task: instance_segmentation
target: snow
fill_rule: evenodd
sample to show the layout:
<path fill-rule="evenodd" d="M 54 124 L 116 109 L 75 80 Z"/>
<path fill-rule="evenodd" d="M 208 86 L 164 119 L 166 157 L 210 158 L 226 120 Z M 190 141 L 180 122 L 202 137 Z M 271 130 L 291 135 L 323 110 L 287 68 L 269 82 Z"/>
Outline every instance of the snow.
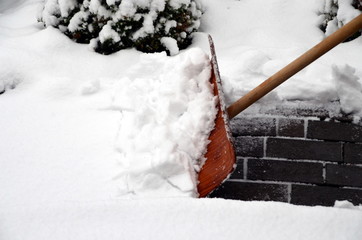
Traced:
<path fill-rule="evenodd" d="M 338 68 L 337 66 L 333 66 L 333 78 L 335 82 L 336 86 L 337 93 L 340 100 L 341 105 L 341 109 L 348 114 L 354 114 L 358 116 L 362 116 L 362 104 L 361 106 L 362 98 L 362 84 L 358 81 L 359 79 L 355 74 L 357 70 L 347 65 L 342 68 Z"/>
<path fill-rule="evenodd" d="M 167 21 L 165 24 L 165 32 L 168 33 L 169 33 L 170 29 L 175 27 L 177 26 L 177 22 L 174 20 L 170 20 L 172 21 Z"/>
<path fill-rule="evenodd" d="M 202 33 L 195 34 L 193 46 L 179 52 L 168 38 L 165 43 L 173 56 L 168 58 L 165 53 L 143 54 L 132 49 L 124 50 L 105 57 L 90 50 L 88 46 L 75 43 L 51 26 L 45 29 L 35 19 L 42 8 L 43 0 L 1 0 L 0 5 L 0 66 L 0 137 L 0 233 L 1 239 L 191 239 L 274 239 L 282 240 L 287 239 L 362 239 L 362 215 L 360 207 L 353 207 L 347 203 L 336 203 L 336 208 L 295 206 L 279 203 L 230 201 L 219 199 L 195 199 L 196 173 L 202 163 L 208 133 L 212 127 L 214 99 L 207 83 L 210 67 L 205 54 L 208 50 L 206 33 L 210 33 L 214 38 L 226 100 L 229 104 L 325 37 L 318 27 L 323 1 L 307 0 L 242 0 L 202 0 L 204 13 L 201 23 Z M 255 106 L 275 105 L 287 100 L 309 102 L 319 105 L 339 100 L 343 111 L 361 117 L 362 37 L 344 43 L 292 78 Z M 123 0 L 120 14 L 134 14 L 133 1 Z M 92 0 L 90 8 L 108 15 L 107 9 L 98 9 L 99 0 Z M 73 1 L 64 1 L 62 8 L 70 8 Z M 171 3 L 177 6 L 188 0 L 175 0 Z M 61 9 L 52 8 L 48 0 L 49 9 L 61 13 Z M 164 0 L 153 2 L 160 8 Z M 105 36 L 113 36 L 109 30 Z M 151 1 L 136 1 L 145 4 Z"/>
<path fill-rule="evenodd" d="M 165 8 L 166 3 L 165 0 L 154 0 L 152 1 L 151 2 L 151 11 L 156 11 L 160 12 L 164 10 Z"/>
<path fill-rule="evenodd" d="M 69 11 L 73 10 L 76 6 L 77 5 L 77 1 L 75 0 L 58 0 L 59 5 L 60 9 L 61 16 L 63 17 L 67 17 L 69 13 Z"/>
<path fill-rule="evenodd" d="M 45 2 L 44 9 L 47 9 L 47 11 L 43 11 L 42 17 L 47 26 L 55 26 L 57 25 L 59 21 L 54 15 L 58 15 L 61 14 L 60 7 L 58 6 L 61 6 L 57 4 L 57 0 L 49 0 Z M 38 18 L 40 18 L 40 15 L 42 14 L 39 14 Z"/>
<path fill-rule="evenodd" d="M 81 12 L 77 12 L 70 21 L 69 26 L 68 24 L 69 31 L 74 32 L 81 29 L 80 28 L 81 26 L 83 21 L 89 17 L 89 12 L 85 12 L 79 11 Z"/>
<path fill-rule="evenodd" d="M 183 4 L 186 5 L 190 4 L 191 1 L 189 0 L 170 0 L 170 6 L 176 9 L 180 8 Z"/>
<path fill-rule="evenodd" d="M 111 11 L 107 10 L 104 6 L 101 5 L 100 0 L 90 0 L 89 8 L 90 12 L 94 13 L 95 14 L 99 14 L 97 15 L 104 16 L 106 18 L 111 16 L 112 15 Z"/>
<path fill-rule="evenodd" d="M 169 50 L 171 56 L 173 56 L 179 53 L 179 49 L 177 45 L 177 41 L 173 38 L 169 37 L 165 37 L 161 38 L 161 43 L 165 46 L 167 50 Z"/>
<path fill-rule="evenodd" d="M 208 134 L 213 129 L 216 112 L 214 97 L 209 81 L 211 71 L 208 57 L 199 49 L 191 49 L 172 58 L 167 57 L 165 53 L 141 55 L 139 65 L 133 66 L 128 75 L 128 79 L 124 79 L 121 83 L 114 86 L 114 92 L 112 109 L 117 109 L 121 111 L 121 123 L 116 142 L 116 148 L 121 154 L 122 171 L 117 178 L 122 180 L 120 184 L 121 191 L 137 196 L 197 196 L 196 188 L 197 180 L 195 169 L 199 169 L 208 141 Z M 126 179 L 127 185 L 123 183 Z"/>
<path fill-rule="evenodd" d="M 133 38 L 136 39 L 144 37 L 148 34 L 150 34 L 154 33 L 154 29 L 155 29 L 153 24 L 153 20 L 155 19 L 157 15 L 155 11 L 150 11 L 150 13 L 144 16 L 143 27 L 138 30 L 138 31 L 134 33 Z"/>
<path fill-rule="evenodd" d="M 136 12 L 136 9 L 134 5 L 132 0 L 123 0 L 120 5 L 119 10 L 120 16 L 125 16 L 129 17 L 133 16 Z"/>
<path fill-rule="evenodd" d="M 123 200 L 88 202 L 68 202 L 59 204 L 26 205 L 15 205 L 0 209 L 2 231 L 1 229 L 2 239 L 75 239 L 79 240 L 106 239 L 175 239 L 216 239 L 277 240 L 303 239 L 314 240 L 339 240 L 343 239 L 358 240 L 362 238 L 362 211 L 354 209 L 295 206 L 283 203 L 263 202 L 247 202 L 213 199 L 164 198 L 162 199 L 147 199 L 127 201 Z"/>
<path fill-rule="evenodd" d="M 103 43 L 108 40 L 112 40 L 114 42 L 119 42 L 121 40 L 120 37 L 117 32 L 113 30 L 110 24 L 110 23 L 106 25 L 105 25 L 99 33 L 99 39 L 101 43 Z"/>
<path fill-rule="evenodd" d="M 223 81 L 223 88 L 228 105 L 232 103 L 266 79 L 319 42 L 326 36 L 318 27 L 322 19 L 318 14 L 324 5 L 324 1 L 302 0 L 285 1 L 279 0 L 250 0 L 236 1 L 232 0 L 218 1 L 212 1 L 202 0 L 205 10 L 201 23 L 201 31 L 208 32 L 213 36 L 219 61 L 221 77 Z M 268 96 L 253 107 L 259 107 L 267 105 L 274 106 L 287 101 L 296 101 L 310 102 L 314 104 L 326 104 L 337 99 L 336 86 L 333 77 L 333 64 L 342 67 L 347 64 L 357 70 L 355 74 L 362 82 L 362 38 L 358 38 L 353 41 L 341 44 L 275 89 L 272 94 Z"/>
<path fill-rule="evenodd" d="M 343 201 L 335 201 L 334 207 L 337 208 L 352 209 L 358 209 L 362 210 L 362 205 L 356 206 L 354 205 L 350 202 L 346 200 L 341 200 Z"/>
<path fill-rule="evenodd" d="M 109 6 L 114 5 L 115 5 L 115 4 L 117 0 L 106 0 L 106 2 Z"/>

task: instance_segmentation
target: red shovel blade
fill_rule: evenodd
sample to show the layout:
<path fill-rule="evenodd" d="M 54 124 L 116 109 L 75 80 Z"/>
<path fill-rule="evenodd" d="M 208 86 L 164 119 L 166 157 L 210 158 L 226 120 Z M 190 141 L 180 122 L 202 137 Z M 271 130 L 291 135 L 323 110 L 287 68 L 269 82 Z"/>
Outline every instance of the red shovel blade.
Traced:
<path fill-rule="evenodd" d="M 211 36 L 209 36 L 209 40 L 211 52 L 211 59 L 212 71 L 210 80 L 213 85 L 214 91 L 214 95 L 218 97 L 218 102 L 217 107 L 218 111 L 215 122 L 215 127 L 208 138 L 210 142 L 207 147 L 207 151 L 205 155 L 206 161 L 199 173 L 198 181 L 199 179 L 198 189 L 199 197 L 205 197 L 219 186 L 227 179 L 230 173 L 234 170 L 236 159 L 233 144 L 232 144 L 230 131 L 228 125 L 228 119 L 223 101 L 222 93 L 220 89 L 221 83 L 214 46 Z"/>

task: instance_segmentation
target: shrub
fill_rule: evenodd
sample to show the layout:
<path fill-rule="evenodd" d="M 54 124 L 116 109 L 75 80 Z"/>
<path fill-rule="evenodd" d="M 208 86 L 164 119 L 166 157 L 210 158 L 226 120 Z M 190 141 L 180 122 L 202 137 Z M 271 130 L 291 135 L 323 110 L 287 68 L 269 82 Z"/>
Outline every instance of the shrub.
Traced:
<path fill-rule="evenodd" d="M 321 12 L 322 18 L 322 22 L 319 28 L 328 35 L 329 35 L 347 23 L 352 20 L 353 16 L 356 16 L 361 13 L 362 9 L 362 0 L 348 0 L 350 1 L 342 0 L 324 0 L 324 6 Z M 362 32 L 357 32 L 357 33 L 345 40 L 345 42 L 350 41 L 360 36 Z"/>
<path fill-rule="evenodd" d="M 70 38 L 79 43 L 89 43 L 98 52 L 104 54 L 109 54 L 122 49 L 133 47 L 144 52 L 155 52 L 166 51 L 169 53 L 176 53 L 175 48 L 180 49 L 186 48 L 192 42 L 192 33 L 199 29 L 201 14 L 200 7 L 196 0 L 47 0 L 39 20 L 46 26 L 52 26 L 57 28 Z"/>
<path fill-rule="evenodd" d="M 354 8 L 359 10 L 362 11 L 362 0 L 353 0 L 352 5 Z"/>

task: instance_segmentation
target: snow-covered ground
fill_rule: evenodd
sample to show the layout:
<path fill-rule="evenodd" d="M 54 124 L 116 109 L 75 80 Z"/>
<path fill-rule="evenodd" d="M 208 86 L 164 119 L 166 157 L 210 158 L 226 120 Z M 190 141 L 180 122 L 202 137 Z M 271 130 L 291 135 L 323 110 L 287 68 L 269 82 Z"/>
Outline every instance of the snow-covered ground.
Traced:
<path fill-rule="evenodd" d="M 342 203 L 348 209 L 338 208 L 295 206 L 283 203 L 251 202 L 246 202 L 216 199 L 166 198 L 164 199 L 149 199 L 126 201 L 122 200 L 89 202 L 66 202 L 49 205 L 19 205 L 4 209 L 0 209 L 1 239 L 25 239 L 29 240 L 50 239 L 56 240 L 73 239 L 79 240 L 102 239 L 112 240 L 119 239 L 170 239 L 175 240 L 194 239 L 235 240 L 239 239 L 252 240 L 286 240 L 295 239 L 318 240 L 359 240 L 362 236 L 362 217 L 361 210 L 348 208 L 348 204 Z"/>
<path fill-rule="evenodd" d="M 243 235 L 247 239 L 362 239 L 362 212 L 358 209 L 314 208 L 275 203 L 188 199 L 184 196 L 195 196 L 195 174 L 206 146 L 207 135 L 212 126 L 214 100 L 207 82 L 209 75 L 209 65 L 203 48 L 207 54 L 206 32 L 214 37 L 226 99 L 230 103 L 322 39 L 324 35 L 317 27 L 320 20 L 318 13 L 323 1 L 307 0 L 203 0 L 204 12 L 201 28 L 192 47 L 171 58 L 163 54 L 142 54 L 132 49 L 105 56 L 92 52 L 88 46 L 74 43 L 56 29 L 50 28 L 45 29 L 35 20 L 43 2 L 38 0 L 0 0 L 0 93 L 0 119 L 0 239 L 117 239 L 238 239 Z M 279 104 L 285 100 L 310 102 L 324 104 L 340 99 L 343 110 L 361 115 L 362 37 L 343 44 L 291 79 L 266 98 L 261 104 Z M 142 198 L 146 199 L 119 200 L 119 198 Z"/>

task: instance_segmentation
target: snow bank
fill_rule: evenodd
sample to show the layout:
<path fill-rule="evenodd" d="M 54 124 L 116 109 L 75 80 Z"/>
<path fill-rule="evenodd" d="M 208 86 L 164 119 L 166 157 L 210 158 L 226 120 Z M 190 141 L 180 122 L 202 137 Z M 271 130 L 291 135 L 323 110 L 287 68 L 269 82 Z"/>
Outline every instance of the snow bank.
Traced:
<path fill-rule="evenodd" d="M 43 239 L 75 239 L 80 240 L 105 239 L 109 240 L 118 239 L 165 239 L 182 240 L 187 239 L 240 240 L 286 240 L 297 239 L 320 240 L 360 240 L 362 236 L 362 211 L 355 209 L 293 206 L 288 204 L 280 203 L 230 201 L 215 199 L 166 199 L 152 199 L 125 201 L 77 202 L 59 203 L 55 205 L 12 206 L 0 209 L 1 235 L 3 240 L 20 239 L 34 240 Z"/>

